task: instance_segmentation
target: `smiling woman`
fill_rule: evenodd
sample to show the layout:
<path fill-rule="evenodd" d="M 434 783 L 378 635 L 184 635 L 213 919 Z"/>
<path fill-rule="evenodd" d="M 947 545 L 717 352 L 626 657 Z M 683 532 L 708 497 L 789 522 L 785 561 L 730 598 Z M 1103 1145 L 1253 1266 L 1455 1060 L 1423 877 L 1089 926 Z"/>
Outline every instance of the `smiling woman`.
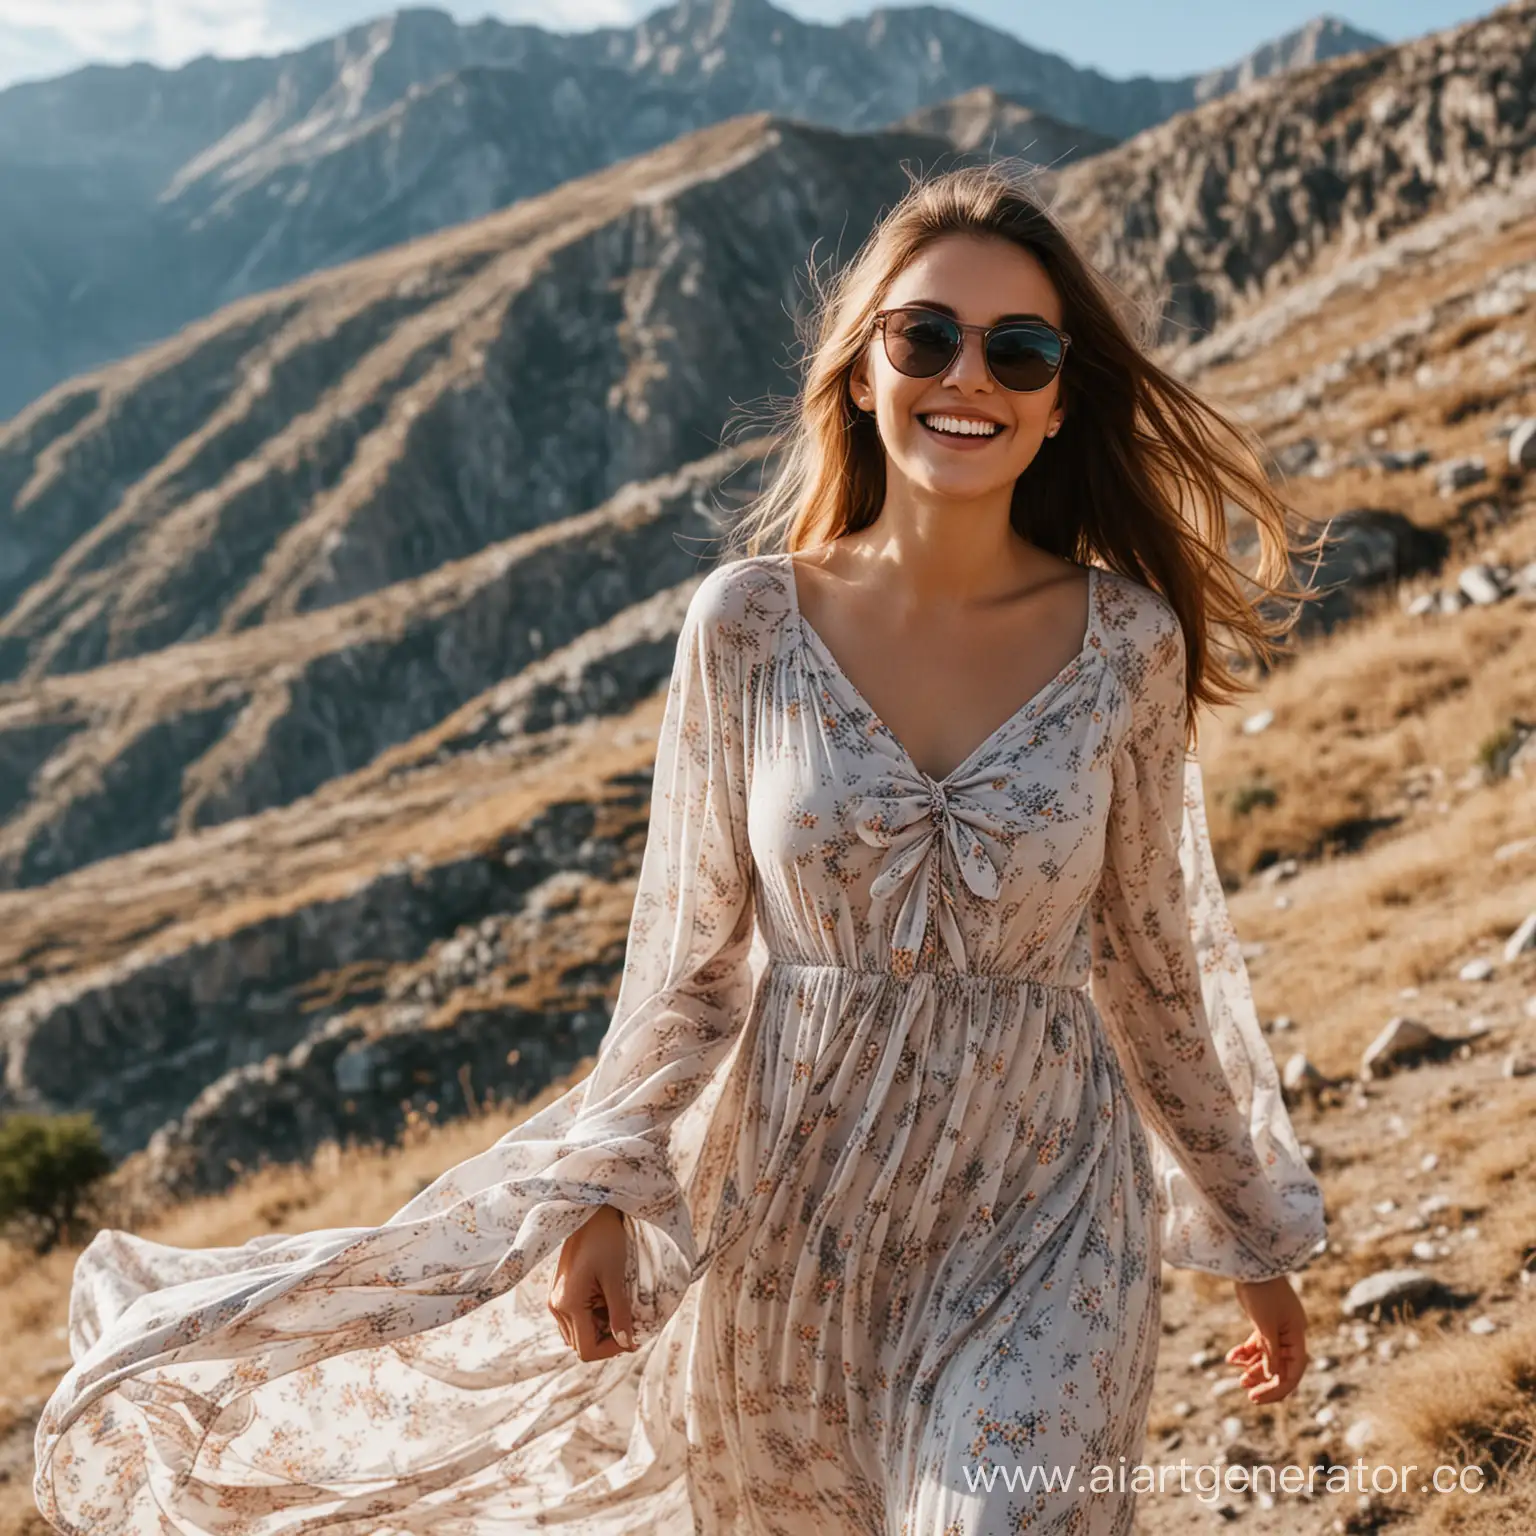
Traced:
<path fill-rule="evenodd" d="M 1135 1498 L 1112 1473 L 1140 1457 L 1156 1358 L 1163 1261 L 1230 1277 L 1253 1328 L 1228 1354 L 1255 1403 L 1287 1397 L 1306 1365 L 1303 1313 L 1287 1279 L 1324 1237 L 1322 1198 L 1290 1126 L 1211 852 L 1198 761 L 1187 752 L 1195 707 L 1225 676 L 1206 638 L 1213 615 L 1253 638 L 1267 633 L 1225 559 L 1226 499 L 1247 505 L 1276 561 L 1284 512 L 1212 412 L 1138 350 L 1098 280 L 1027 192 L 993 172 L 959 172 L 914 187 L 847 270 L 823 311 L 778 479 L 738 531 L 747 546 L 702 579 L 682 625 L 658 743 L 650 821 L 615 1011 L 591 1076 L 480 1154 L 449 1170 L 382 1226 L 256 1238 L 241 1248 L 186 1252 L 108 1231 L 79 1260 L 70 1315 L 73 1364 L 39 1421 L 36 1493 L 46 1517 L 72 1536 L 501 1533 L 560 1527 L 576 1536 L 806 1531 L 828 1536 L 988 1536 L 1011 1528 L 1126 1536 Z M 1080 1470 L 1016 1492 L 1023 1467 Z"/>

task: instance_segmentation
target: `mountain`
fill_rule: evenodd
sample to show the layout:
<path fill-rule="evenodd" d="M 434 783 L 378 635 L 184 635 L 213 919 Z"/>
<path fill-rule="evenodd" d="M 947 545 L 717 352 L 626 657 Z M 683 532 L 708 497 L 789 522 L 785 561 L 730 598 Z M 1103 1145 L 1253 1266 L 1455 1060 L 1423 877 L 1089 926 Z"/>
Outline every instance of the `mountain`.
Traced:
<path fill-rule="evenodd" d="M 496 209 L 733 115 L 762 111 L 844 129 L 878 128 L 974 87 L 988 86 L 1103 143 L 1127 137 L 1218 92 L 1212 78 L 1112 80 L 941 8 L 883 10 L 833 26 L 804 22 L 762 0 L 684 0 L 631 26 L 569 35 L 488 20 L 462 25 L 440 10 L 403 10 L 283 56 L 227 61 L 203 58 L 176 70 L 94 67 L 0 93 L 0 417 L 13 412 L 61 378 L 132 350 L 241 297 Z M 1306 47 L 1286 39 L 1233 68 L 1235 82 L 1376 41 L 1320 22 Z"/>
<path fill-rule="evenodd" d="M 919 110 L 901 119 L 897 128 L 939 136 L 961 151 L 978 151 L 989 157 L 1018 159 L 1044 167 L 1056 168 L 1110 149 L 1117 140 L 1056 119 L 988 86 L 978 86 L 953 98 Z"/>

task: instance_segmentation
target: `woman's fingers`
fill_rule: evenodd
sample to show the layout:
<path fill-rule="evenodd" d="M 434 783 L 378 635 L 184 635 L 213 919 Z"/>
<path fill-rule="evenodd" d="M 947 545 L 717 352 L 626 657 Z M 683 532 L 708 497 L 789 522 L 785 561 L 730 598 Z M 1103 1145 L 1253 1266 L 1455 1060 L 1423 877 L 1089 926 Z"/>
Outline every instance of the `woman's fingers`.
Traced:
<path fill-rule="evenodd" d="M 1278 1401 L 1290 1395 L 1299 1383 L 1308 1359 L 1304 1347 L 1285 1340 L 1266 1342 L 1266 1356 L 1265 1367 L 1257 1385 L 1248 1390 L 1249 1399 L 1255 1403 L 1268 1403 Z M 1245 1374 L 1244 1385 L 1248 1385 Z"/>
<path fill-rule="evenodd" d="M 618 1259 L 604 1269 L 599 1277 L 610 1335 L 621 1349 L 632 1352 L 636 1347 L 633 1335 L 633 1320 L 627 1290 L 622 1259 Z"/>

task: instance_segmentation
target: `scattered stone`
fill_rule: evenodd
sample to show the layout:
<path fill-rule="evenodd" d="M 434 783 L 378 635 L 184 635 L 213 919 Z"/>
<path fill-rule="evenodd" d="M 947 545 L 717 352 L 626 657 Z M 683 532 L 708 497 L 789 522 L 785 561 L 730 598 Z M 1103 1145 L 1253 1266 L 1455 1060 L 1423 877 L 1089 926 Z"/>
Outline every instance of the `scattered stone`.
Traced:
<path fill-rule="evenodd" d="M 1424 1154 L 1420 1161 L 1420 1170 L 1426 1172 L 1432 1172 L 1438 1167 L 1439 1163 L 1438 1153 L 1431 1152 Z"/>
<path fill-rule="evenodd" d="M 1372 1442 L 1375 1433 L 1374 1424 L 1370 1417 L 1365 1416 L 1352 1423 L 1344 1433 L 1345 1444 L 1352 1450 L 1361 1451 Z"/>
<path fill-rule="evenodd" d="M 1524 419 L 1515 427 L 1508 440 L 1508 461 L 1511 468 L 1518 470 L 1536 469 L 1536 417 Z"/>
<path fill-rule="evenodd" d="M 1360 1066 L 1360 1077 L 1365 1080 L 1386 1076 L 1395 1069 L 1413 1065 L 1425 1059 L 1444 1054 L 1456 1044 L 1417 1021 L 1405 1016 L 1394 1016 L 1363 1053 Z"/>
<path fill-rule="evenodd" d="M 1447 461 L 1436 470 L 1436 480 L 1440 495 L 1447 497 L 1466 487 L 1479 482 L 1487 477 L 1487 465 L 1481 455 L 1471 455 Z"/>
<path fill-rule="evenodd" d="M 1482 1315 L 1471 1320 L 1467 1326 L 1469 1332 L 1476 1335 L 1483 1336 L 1489 1335 L 1497 1331 L 1498 1325 L 1495 1320 L 1485 1315 Z"/>
<path fill-rule="evenodd" d="M 1262 887 L 1270 887 L 1282 881 L 1294 878 L 1299 874 L 1300 866 L 1298 860 L 1293 857 L 1287 857 L 1267 866 L 1259 875 L 1259 882 Z"/>
<path fill-rule="evenodd" d="M 1485 606 L 1498 603 L 1507 595 L 1494 570 L 1486 565 L 1480 564 L 1464 568 L 1458 575 L 1457 584 L 1460 591 L 1472 604 Z"/>
<path fill-rule="evenodd" d="M 1310 1098 L 1314 1100 L 1327 1082 L 1325 1078 L 1303 1053 L 1295 1053 L 1286 1060 L 1282 1075 L 1282 1090 L 1287 1102 L 1293 1104 L 1301 1099 Z"/>
<path fill-rule="evenodd" d="M 1347 1318 L 1378 1316 L 1392 1307 L 1409 1307 L 1432 1300 L 1444 1290 L 1441 1283 L 1425 1271 L 1411 1268 L 1381 1271 L 1356 1283 L 1342 1300 L 1342 1311 Z"/>
<path fill-rule="evenodd" d="M 1282 474 L 1288 477 L 1299 474 L 1317 461 L 1321 452 L 1315 438 L 1307 436 L 1274 450 L 1273 459 Z"/>
<path fill-rule="evenodd" d="M 1486 957 L 1479 957 L 1465 963 L 1458 972 L 1459 979 L 1464 981 L 1479 982 L 1490 979 L 1495 975 L 1494 962 Z"/>
<path fill-rule="evenodd" d="M 1194 1411 L 1193 1405 L 1186 1400 L 1179 1400 L 1172 1405 L 1172 1413 L 1177 1417 L 1183 1419 L 1190 1417 Z"/>
<path fill-rule="evenodd" d="M 1244 734 L 1255 735 L 1264 731 L 1273 723 L 1275 716 L 1273 709 L 1266 708 L 1248 717 L 1243 721 L 1242 728 Z"/>
<path fill-rule="evenodd" d="M 1529 950 L 1536 950 L 1536 911 L 1532 911 L 1518 926 L 1505 944 L 1503 955 L 1506 963 L 1513 963 L 1519 955 Z"/>
<path fill-rule="evenodd" d="M 1217 1363 L 1219 1357 L 1214 1350 L 1203 1348 L 1191 1354 L 1190 1364 L 1193 1369 L 1202 1370 Z"/>
<path fill-rule="evenodd" d="M 1506 1057 L 1503 1064 L 1503 1075 L 1508 1078 L 1520 1078 L 1536 1074 L 1536 1057 L 1529 1054 L 1515 1052 Z"/>
<path fill-rule="evenodd" d="M 1382 469 L 1389 473 L 1395 473 L 1419 468 L 1430 462 L 1432 456 L 1429 450 L 1422 448 L 1407 450 L 1385 450 L 1376 454 L 1375 459 Z"/>

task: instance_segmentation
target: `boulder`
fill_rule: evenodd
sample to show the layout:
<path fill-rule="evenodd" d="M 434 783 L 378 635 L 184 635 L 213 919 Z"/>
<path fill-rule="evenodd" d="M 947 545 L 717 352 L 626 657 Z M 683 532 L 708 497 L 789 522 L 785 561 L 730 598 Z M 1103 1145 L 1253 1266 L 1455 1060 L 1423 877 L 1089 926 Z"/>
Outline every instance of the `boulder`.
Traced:
<path fill-rule="evenodd" d="M 1356 611 L 1354 593 L 1439 570 L 1449 551 L 1449 538 L 1442 531 L 1421 527 L 1401 513 L 1390 508 L 1353 508 L 1332 519 L 1328 526 L 1328 540 L 1314 568 L 1304 566 L 1297 579 L 1310 578 L 1313 587 L 1324 595 L 1303 605 L 1296 630 L 1303 635 L 1330 631 Z"/>

